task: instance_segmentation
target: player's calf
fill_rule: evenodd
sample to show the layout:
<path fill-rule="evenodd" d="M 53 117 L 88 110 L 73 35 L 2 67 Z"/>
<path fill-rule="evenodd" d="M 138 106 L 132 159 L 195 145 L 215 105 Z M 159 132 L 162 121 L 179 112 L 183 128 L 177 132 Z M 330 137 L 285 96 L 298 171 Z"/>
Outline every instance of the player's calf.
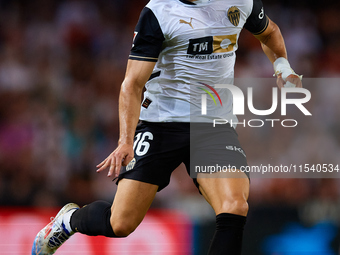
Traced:
<path fill-rule="evenodd" d="M 116 221 L 114 220 L 111 224 L 114 233 L 115 233 L 117 237 L 126 237 L 132 233 L 136 228 L 137 226 L 134 225 L 130 223 L 129 222 L 128 220 L 124 220 Z"/>
<path fill-rule="evenodd" d="M 117 237 L 113 230 L 110 222 L 111 214 L 111 204 L 105 201 L 96 201 L 82 208 L 77 211 L 72 215 L 70 223 L 73 230 L 77 232 L 91 236 L 96 236 L 100 235 L 108 237 Z"/>

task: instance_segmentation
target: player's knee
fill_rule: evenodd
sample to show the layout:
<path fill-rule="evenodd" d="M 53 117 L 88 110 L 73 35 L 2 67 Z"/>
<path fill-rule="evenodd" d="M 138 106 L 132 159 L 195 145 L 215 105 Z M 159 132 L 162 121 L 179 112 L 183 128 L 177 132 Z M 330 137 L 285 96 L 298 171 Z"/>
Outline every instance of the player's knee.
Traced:
<path fill-rule="evenodd" d="M 235 203 L 234 207 L 235 213 L 236 214 L 246 216 L 248 212 L 249 208 L 248 202 L 247 201 L 242 199 L 243 200 L 236 200 Z"/>
<path fill-rule="evenodd" d="M 237 198 L 230 201 L 225 201 L 222 206 L 221 211 L 222 212 L 228 213 L 245 216 L 247 215 L 249 207 L 247 200 L 242 198 Z"/>
<path fill-rule="evenodd" d="M 137 227 L 129 222 L 130 221 L 124 220 L 112 220 L 111 218 L 111 226 L 113 231 L 117 237 L 126 237 L 132 233 L 136 228 Z"/>

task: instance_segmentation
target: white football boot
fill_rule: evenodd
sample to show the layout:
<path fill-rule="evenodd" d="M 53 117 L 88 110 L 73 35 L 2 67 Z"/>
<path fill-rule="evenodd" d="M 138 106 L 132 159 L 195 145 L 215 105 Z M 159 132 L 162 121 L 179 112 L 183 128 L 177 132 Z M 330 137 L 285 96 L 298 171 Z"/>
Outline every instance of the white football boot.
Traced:
<path fill-rule="evenodd" d="M 74 203 L 69 203 L 64 206 L 58 213 L 55 218 L 51 217 L 51 222 L 42 229 L 37 235 L 34 241 L 32 248 L 32 255 L 49 255 L 54 254 L 59 247 L 71 236 L 75 233 L 72 230 L 71 232 L 67 230 L 63 221 L 63 216 L 71 210 L 79 209 L 78 205 Z"/>

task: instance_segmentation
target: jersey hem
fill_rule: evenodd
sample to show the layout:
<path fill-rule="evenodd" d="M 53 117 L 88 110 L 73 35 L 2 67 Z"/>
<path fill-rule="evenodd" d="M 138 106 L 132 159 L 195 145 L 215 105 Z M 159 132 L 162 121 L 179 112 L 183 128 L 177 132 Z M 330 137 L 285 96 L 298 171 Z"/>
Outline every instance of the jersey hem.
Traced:
<path fill-rule="evenodd" d="M 134 60 L 144 61 L 153 62 L 157 62 L 158 58 L 148 57 L 137 56 L 129 55 L 129 59 Z"/>

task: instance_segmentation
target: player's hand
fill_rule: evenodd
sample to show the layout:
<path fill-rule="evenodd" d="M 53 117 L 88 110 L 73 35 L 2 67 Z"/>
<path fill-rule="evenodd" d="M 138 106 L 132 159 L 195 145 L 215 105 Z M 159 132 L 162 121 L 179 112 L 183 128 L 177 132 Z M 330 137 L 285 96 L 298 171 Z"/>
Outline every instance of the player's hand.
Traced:
<path fill-rule="evenodd" d="M 277 77 L 277 85 L 280 89 L 284 87 L 293 87 L 302 88 L 302 84 L 301 79 L 298 75 L 294 74 L 289 75 L 286 79 L 286 81 L 282 78 L 282 74 L 279 74 Z"/>
<path fill-rule="evenodd" d="M 127 144 L 121 144 L 104 160 L 99 164 L 97 166 L 97 172 L 100 172 L 104 170 L 109 167 L 108 175 L 106 176 L 111 177 L 114 173 L 114 177 L 118 176 L 120 172 L 121 166 L 125 166 L 132 160 L 134 156 L 133 145 Z"/>

